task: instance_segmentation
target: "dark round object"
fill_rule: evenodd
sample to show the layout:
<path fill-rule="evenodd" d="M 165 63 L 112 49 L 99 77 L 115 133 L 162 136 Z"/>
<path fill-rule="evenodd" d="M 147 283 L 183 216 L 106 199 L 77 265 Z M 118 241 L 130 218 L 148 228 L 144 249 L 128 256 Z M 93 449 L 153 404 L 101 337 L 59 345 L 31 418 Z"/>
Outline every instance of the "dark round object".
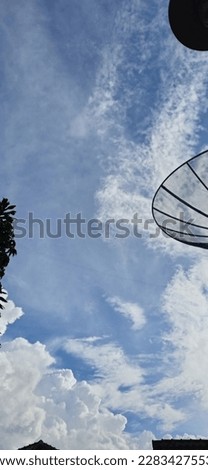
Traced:
<path fill-rule="evenodd" d="M 208 51 L 208 0 L 170 0 L 169 5 L 169 21 L 172 31 L 178 40 L 185 46 L 191 49 L 201 51 Z"/>

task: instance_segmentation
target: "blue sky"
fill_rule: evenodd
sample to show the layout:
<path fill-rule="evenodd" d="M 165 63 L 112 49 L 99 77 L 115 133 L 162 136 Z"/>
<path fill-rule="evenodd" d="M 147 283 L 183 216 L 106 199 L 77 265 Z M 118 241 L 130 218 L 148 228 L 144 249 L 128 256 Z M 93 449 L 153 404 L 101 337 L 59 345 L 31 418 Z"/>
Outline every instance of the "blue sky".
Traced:
<path fill-rule="evenodd" d="M 207 148 L 207 87 L 208 57 L 206 52 L 199 53 L 186 49 L 172 36 L 167 19 L 168 2 L 161 4 L 153 0 L 150 9 L 145 0 L 116 1 L 102 0 L 14 1 L 1 1 L 0 89 L 1 102 L 0 127 L 1 155 L 1 197 L 7 197 L 17 208 L 17 219 L 25 219 L 26 235 L 16 240 L 18 254 L 10 263 L 3 281 L 10 301 L 1 317 L 2 342 L 1 355 L 1 401 L 6 404 L 1 416 L 0 439 L 2 449 L 14 449 L 41 439 L 60 449 L 150 449 L 152 438 L 184 436 L 207 436 L 208 397 L 207 393 L 208 281 L 208 262 L 206 252 L 189 247 L 158 234 L 152 220 L 151 203 L 155 192 L 166 176 L 184 161 Z M 84 220 L 83 232 L 91 219 L 99 219 L 102 229 L 98 238 L 76 236 L 72 239 L 66 233 L 64 219 L 69 212 L 74 218 L 79 212 Z M 29 237 L 28 217 L 41 220 L 44 228 L 44 237 L 40 237 L 38 223 L 34 224 L 33 237 Z M 55 239 L 46 234 L 46 219 L 50 219 L 51 229 L 55 234 L 57 219 L 61 221 L 61 235 Z M 129 220 L 122 223 L 130 232 L 128 237 L 119 238 L 116 223 L 121 219 Z M 139 238 L 133 234 L 132 219 L 136 213 L 139 219 Z M 114 219 L 107 238 L 103 235 L 109 219 Z"/>

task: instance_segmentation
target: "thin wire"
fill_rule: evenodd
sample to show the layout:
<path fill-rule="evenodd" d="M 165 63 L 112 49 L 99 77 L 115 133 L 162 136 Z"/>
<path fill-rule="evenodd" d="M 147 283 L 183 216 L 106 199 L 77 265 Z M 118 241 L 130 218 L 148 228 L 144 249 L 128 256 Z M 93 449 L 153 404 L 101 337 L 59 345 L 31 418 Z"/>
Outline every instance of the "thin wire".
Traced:
<path fill-rule="evenodd" d="M 181 202 L 185 205 L 189 207 L 198 213 L 201 213 L 199 214 L 203 215 L 208 218 L 208 214 L 207 214 L 193 206 L 186 201 L 181 198 L 175 194 L 163 185 L 161 185 L 162 188 L 175 198 Z"/>
<path fill-rule="evenodd" d="M 208 192 L 208 187 L 206 185 L 203 181 L 195 171 L 187 161 L 187 166 L 190 168 L 193 173 L 205 188 Z"/>
<path fill-rule="evenodd" d="M 185 223 L 183 224 L 193 225 L 191 226 L 196 226 L 198 228 L 202 228 L 208 230 L 208 227 L 202 226 L 198 224 L 195 224 L 191 222 L 180 219 L 165 212 L 161 210 L 160 210 L 153 206 L 153 208 L 154 210 L 159 212 L 164 215 L 166 215 L 166 216 L 178 221 Z M 159 226 L 158 222 L 157 223 Z"/>

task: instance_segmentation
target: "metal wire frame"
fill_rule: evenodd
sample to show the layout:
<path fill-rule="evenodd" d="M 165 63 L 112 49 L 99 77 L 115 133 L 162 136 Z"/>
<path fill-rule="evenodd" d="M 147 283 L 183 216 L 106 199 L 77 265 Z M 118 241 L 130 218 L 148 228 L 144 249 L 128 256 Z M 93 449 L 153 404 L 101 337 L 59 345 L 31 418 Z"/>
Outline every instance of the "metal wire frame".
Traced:
<path fill-rule="evenodd" d="M 206 150 L 186 161 L 178 167 L 165 179 L 156 192 L 153 198 L 152 203 L 152 211 L 153 217 L 156 223 L 164 233 L 170 237 L 175 239 L 183 243 L 201 248 L 208 249 L 208 226 L 202 225 L 198 223 L 193 223 L 193 221 L 184 220 L 179 217 L 175 214 L 170 211 L 163 210 L 163 207 L 158 207 L 156 202 L 160 191 L 162 190 L 170 195 L 170 200 L 176 200 L 187 208 L 189 208 L 195 213 L 200 215 L 204 217 L 204 218 L 208 218 L 208 203 L 207 206 L 207 212 L 196 206 L 192 203 L 180 196 L 177 192 L 177 187 L 174 192 L 167 187 L 168 181 L 173 178 L 175 173 L 179 173 L 182 168 L 186 166 L 194 176 L 199 182 L 207 191 L 207 198 L 208 196 L 208 187 L 201 177 L 199 175 L 192 166 L 193 162 L 200 158 L 200 159 L 207 154 L 207 174 L 208 172 L 208 150 Z M 173 227 L 169 228 L 158 220 L 157 214 L 161 214 L 167 217 L 171 220 L 177 221 L 189 226 L 189 225 L 196 228 L 202 229 L 206 232 L 204 234 L 198 233 L 191 233 L 173 229 Z M 200 237 L 203 240 L 199 241 Z"/>

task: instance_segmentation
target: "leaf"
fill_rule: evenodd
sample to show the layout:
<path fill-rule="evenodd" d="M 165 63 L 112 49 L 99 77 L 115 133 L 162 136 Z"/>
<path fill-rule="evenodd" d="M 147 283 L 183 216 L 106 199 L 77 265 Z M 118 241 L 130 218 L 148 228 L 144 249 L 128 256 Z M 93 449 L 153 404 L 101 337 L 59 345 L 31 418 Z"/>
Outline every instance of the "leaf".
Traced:
<path fill-rule="evenodd" d="M 10 206 L 6 209 L 8 210 L 9 209 L 10 210 L 15 208 L 17 206 L 15 205 L 8 205 Z M 16 211 L 15 210 L 15 212 L 16 212 Z"/>

